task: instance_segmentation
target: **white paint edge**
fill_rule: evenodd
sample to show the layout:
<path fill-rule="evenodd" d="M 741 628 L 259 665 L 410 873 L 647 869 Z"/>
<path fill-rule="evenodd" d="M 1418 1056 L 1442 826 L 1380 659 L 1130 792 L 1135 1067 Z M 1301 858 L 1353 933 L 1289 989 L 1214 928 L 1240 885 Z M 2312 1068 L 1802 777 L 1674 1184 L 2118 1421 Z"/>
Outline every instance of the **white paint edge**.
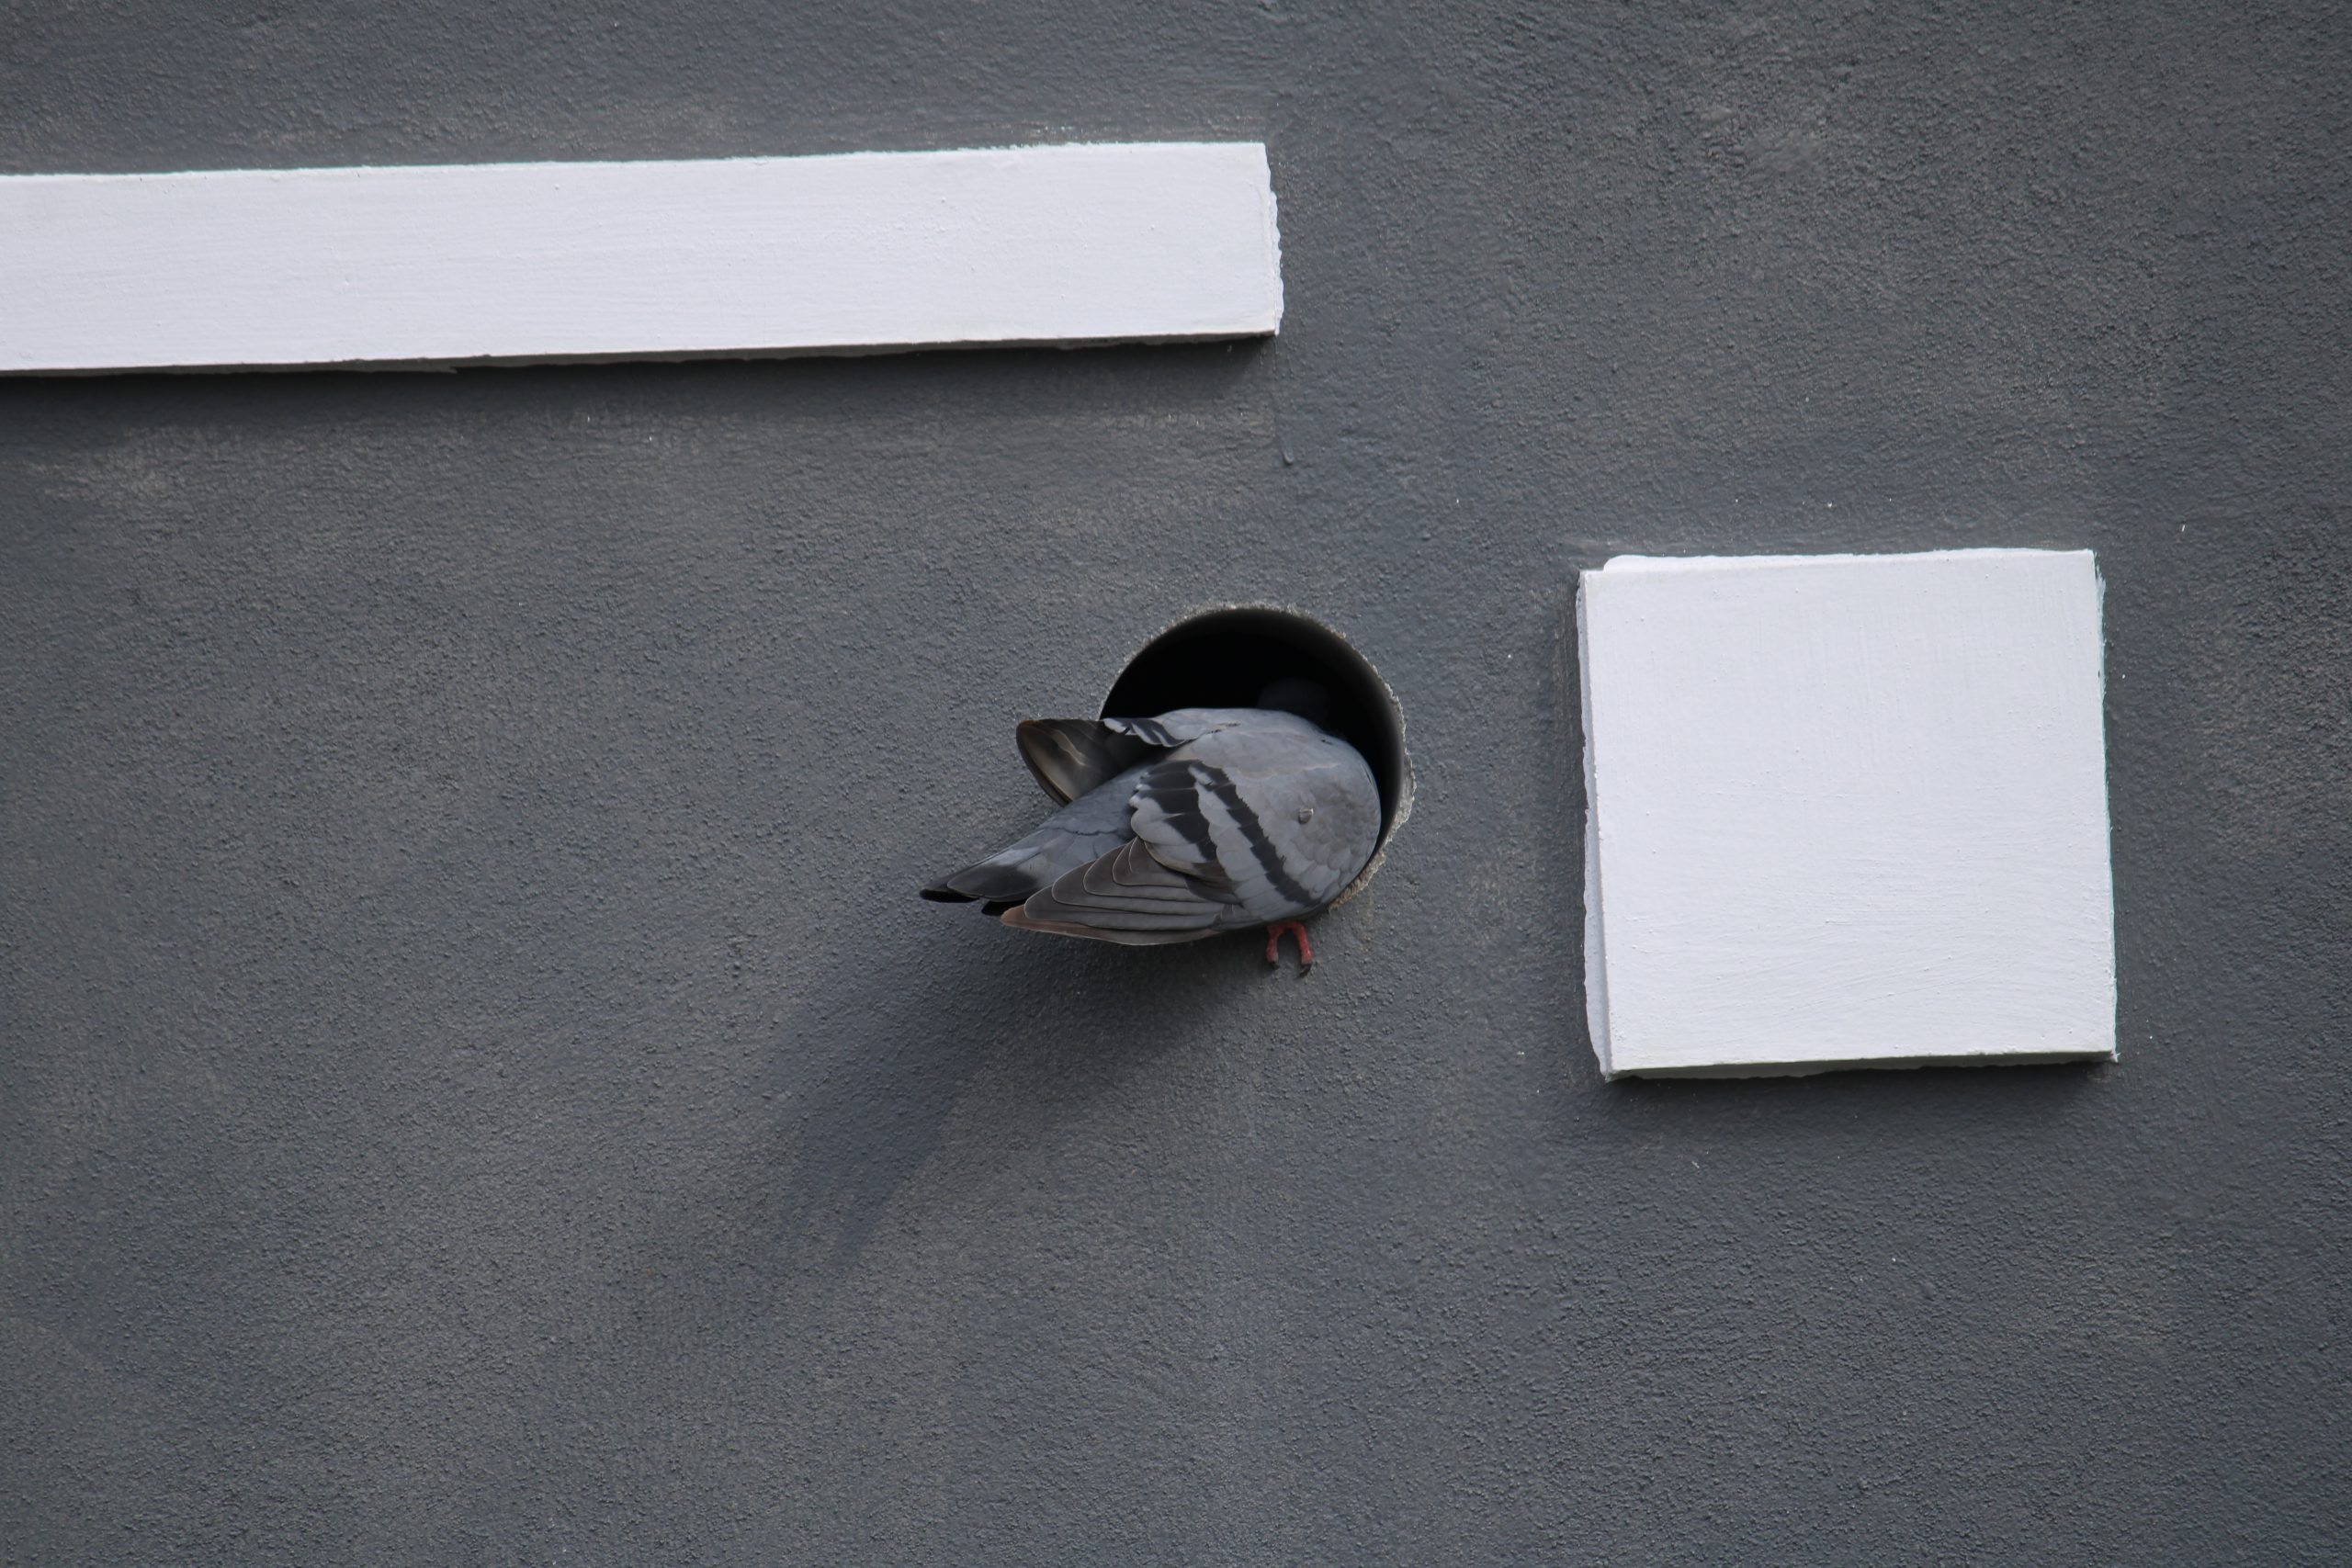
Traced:
<path fill-rule="evenodd" d="M 0 374 L 805 354 L 985 344 L 1061 344 L 1234 338 L 1274 333 L 1283 311 L 1276 208 L 1265 148 L 1258 142 L 1162 142 L 672 162 L 533 164 L 0 177 Z"/>
<path fill-rule="evenodd" d="M 1598 777 L 1595 762 L 1594 697 L 1584 580 L 1591 574 L 1581 573 L 1576 604 L 1581 711 L 1583 715 L 1583 769 L 1586 800 L 1584 829 L 1584 889 L 1585 913 L 1583 952 L 1589 1036 L 1605 1080 L 1618 1077 L 1612 1063 L 1609 1021 L 1605 934 L 1602 903 Z"/>
<path fill-rule="evenodd" d="M 1930 560 L 1993 561 L 2004 558 L 2042 560 L 2056 557 L 2078 557 L 2089 561 L 2095 559 L 2092 550 L 2054 550 L 2034 547 L 1992 547 L 1912 552 L 1823 554 L 1819 555 L 1657 557 L 1632 555 L 1612 557 L 1599 570 L 1615 573 L 1667 573 L 1734 568 L 1745 570 L 1811 570 L 1827 566 L 1878 568 L 1901 568 Z"/>

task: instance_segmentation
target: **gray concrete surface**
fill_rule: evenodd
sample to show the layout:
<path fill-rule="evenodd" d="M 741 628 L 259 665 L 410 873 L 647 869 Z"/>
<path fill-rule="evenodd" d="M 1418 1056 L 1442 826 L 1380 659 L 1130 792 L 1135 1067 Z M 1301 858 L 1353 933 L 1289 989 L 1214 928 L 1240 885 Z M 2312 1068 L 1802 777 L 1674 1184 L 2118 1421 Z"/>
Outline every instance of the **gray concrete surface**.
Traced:
<path fill-rule="evenodd" d="M 0 383 L 0 1559 L 22 1563 L 811 1562 L 2339 1563 L 2348 1555 L 2346 1006 L 2352 988 L 2351 46 L 2336 8 L 1708 6 L 531 6 L 431 0 L 411 6 L 16 6 L 0 28 L 0 165 L 13 171 L 789 152 L 1107 135 L 1262 135 L 1280 190 L 1290 316 L 1272 345 L 691 366 Z M 1574 570 L 1616 551 L 1872 549 L 1981 544 L 2093 546 L 2107 573 L 2122 1064 L 1602 1087 L 1579 1010 L 1577 711 L 1562 632 Z M 1194 604 L 1234 598 L 1306 604 L 1353 636 L 1405 704 L 1419 795 L 1378 880 L 1321 925 L 1317 973 L 1268 978 L 1248 940 L 1136 953 L 1019 937 L 912 894 L 1036 808 L 1008 734 L 1016 715 L 1090 710 L 1136 642 Z"/>

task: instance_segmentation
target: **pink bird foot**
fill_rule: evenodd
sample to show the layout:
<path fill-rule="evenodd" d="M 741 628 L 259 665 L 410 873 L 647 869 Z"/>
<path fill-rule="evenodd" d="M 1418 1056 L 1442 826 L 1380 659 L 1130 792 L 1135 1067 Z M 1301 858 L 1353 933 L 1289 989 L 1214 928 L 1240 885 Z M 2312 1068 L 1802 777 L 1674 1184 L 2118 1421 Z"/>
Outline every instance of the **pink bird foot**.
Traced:
<path fill-rule="evenodd" d="M 1295 937 L 1300 958 L 1300 973 L 1304 975 L 1310 971 L 1315 962 L 1306 926 L 1295 919 L 1271 923 L 1268 927 L 1265 952 L 1266 962 L 1271 965 L 1278 965 L 1280 961 L 1280 939 L 1287 931 Z"/>

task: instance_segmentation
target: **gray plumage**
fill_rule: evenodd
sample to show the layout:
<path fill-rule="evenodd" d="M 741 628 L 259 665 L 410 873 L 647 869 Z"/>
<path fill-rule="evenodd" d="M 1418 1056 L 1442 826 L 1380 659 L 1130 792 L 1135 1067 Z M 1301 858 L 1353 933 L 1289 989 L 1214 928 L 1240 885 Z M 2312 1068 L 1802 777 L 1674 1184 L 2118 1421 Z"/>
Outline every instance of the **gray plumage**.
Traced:
<path fill-rule="evenodd" d="M 982 902 L 1010 926 L 1131 944 L 1170 943 L 1295 918 L 1321 908 L 1344 890 L 1374 853 L 1381 826 L 1377 786 L 1362 755 L 1299 713 L 1258 707 L 1181 710 L 1147 718 L 1025 721 L 1019 728 L 1021 752 L 1042 784 L 1064 805 L 1031 834 L 923 890 L 926 898 Z M 1290 693 L 1269 690 L 1268 698 L 1307 708 Z"/>

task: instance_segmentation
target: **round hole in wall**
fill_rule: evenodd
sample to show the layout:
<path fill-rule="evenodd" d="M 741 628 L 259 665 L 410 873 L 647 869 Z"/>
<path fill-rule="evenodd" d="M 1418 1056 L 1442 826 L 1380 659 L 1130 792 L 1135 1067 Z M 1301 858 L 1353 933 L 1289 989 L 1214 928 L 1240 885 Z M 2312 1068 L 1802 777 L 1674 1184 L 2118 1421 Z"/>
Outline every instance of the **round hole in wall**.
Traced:
<path fill-rule="evenodd" d="M 1410 814 L 1414 784 L 1402 714 L 1393 693 L 1370 662 L 1338 632 L 1302 613 L 1270 605 L 1223 606 L 1191 615 L 1159 633 L 1132 656 L 1102 702 L 1101 716 L 1148 716 L 1186 706 L 1252 706 L 1270 682 L 1287 676 L 1315 681 L 1329 694 L 1332 707 L 1325 727 L 1357 748 L 1372 769 L 1381 797 L 1382 831 L 1371 861 L 1335 902 L 1353 897 L 1379 869 L 1390 840 Z"/>

